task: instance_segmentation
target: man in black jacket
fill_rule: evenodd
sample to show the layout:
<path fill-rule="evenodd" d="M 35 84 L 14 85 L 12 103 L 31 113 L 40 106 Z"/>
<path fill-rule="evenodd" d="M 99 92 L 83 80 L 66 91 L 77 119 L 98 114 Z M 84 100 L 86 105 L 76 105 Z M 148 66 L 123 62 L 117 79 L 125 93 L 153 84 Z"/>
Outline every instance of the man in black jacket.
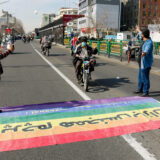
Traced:
<path fill-rule="evenodd" d="M 83 61 L 82 59 L 78 58 L 81 54 L 85 54 L 83 55 L 87 54 L 86 57 L 89 57 L 87 56 L 91 57 L 93 53 L 94 55 L 97 54 L 98 51 L 97 48 L 93 49 L 92 47 L 87 44 L 87 38 L 85 37 L 83 37 L 81 42 L 82 43 L 78 45 L 75 52 L 76 57 L 75 58 L 77 59 L 75 65 L 76 76 L 78 81 L 80 81 L 81 78 L 78 77 L 82 77 L 80 75 L 80 71 Z M 97 60 L 93 59 L 91 61 L 90 59 L 91 68 L 91 72 L 94 71 L 94 67 L 96 63 L 96 61 Z M 87 51 L 87 53 L 84 52 Z"/>

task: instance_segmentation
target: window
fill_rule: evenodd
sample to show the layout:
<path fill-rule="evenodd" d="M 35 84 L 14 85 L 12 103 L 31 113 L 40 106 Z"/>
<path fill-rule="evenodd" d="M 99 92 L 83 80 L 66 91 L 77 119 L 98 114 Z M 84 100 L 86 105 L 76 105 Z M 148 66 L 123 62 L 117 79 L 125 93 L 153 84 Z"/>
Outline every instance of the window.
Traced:
<path fill-rule="evenodd" d="M 81 20 L 83 21 L 79 21 L 79 25 L 80 24 L 86 23 L 86 20 Z"/>
<path fill-rule="evenodd" d="M 158 16 L 157 15 L 156 11 L 154 14 L 154 17 Z"/>
<path fill-rule="evenodd" d="M 143 18 L 142 20 L 142 24 L 145 24 L 145 20 Z"/>
<path fill-rule="evenodd" d="M 146 16 L 146 14 L 144 10 L 143 12 L 143 16 Z"/>
<path fill-rule="evenodd" d="M 148 12 L 148 16 L 150 17 L 151 16 L 151 12 Z"/>
<path fill-rule="evenodd" d="M 145 9 L 146 8 L 146 4 L 143 4 L 143 8 Z"/>
<path fill-rule="evenodd" d="M 86 14 L 86 10 L 82 11 L 78 13 L 83 15 Z"/>

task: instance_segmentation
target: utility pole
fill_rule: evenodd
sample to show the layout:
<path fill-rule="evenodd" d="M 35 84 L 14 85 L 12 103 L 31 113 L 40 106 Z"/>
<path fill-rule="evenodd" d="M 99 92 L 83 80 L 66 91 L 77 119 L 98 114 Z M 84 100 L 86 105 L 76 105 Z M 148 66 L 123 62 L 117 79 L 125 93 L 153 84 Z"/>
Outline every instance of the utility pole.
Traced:
<path fill-rule="evenodd" d="M 0 2 L 0 6 L 2 4 L 4 4 L 8 2 L 10 1 L 8 0 L 6 1 Z"/>

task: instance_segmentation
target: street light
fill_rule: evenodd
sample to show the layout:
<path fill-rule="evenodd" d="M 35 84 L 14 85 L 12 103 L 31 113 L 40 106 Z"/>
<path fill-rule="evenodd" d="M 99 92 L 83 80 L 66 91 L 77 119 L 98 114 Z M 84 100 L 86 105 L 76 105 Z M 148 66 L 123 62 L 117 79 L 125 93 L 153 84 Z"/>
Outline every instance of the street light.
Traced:
<path fill-rule="evenodd" d="M 0 2 L 0 4 L 4 4 L 10 1 L 8 0 L 6 1 Z"/>

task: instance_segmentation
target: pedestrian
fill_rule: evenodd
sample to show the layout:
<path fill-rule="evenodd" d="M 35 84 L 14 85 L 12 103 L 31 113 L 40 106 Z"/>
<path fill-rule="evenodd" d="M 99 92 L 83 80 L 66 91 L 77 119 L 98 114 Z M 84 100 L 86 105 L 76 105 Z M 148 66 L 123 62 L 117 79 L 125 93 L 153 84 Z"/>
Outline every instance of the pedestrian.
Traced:
<path fill-rule="evenodd" d="M 138 82 L 138 90 L 134 93 L 138 94 L 143 93 L 142 96 L 142 97 L 146 97 L 149 96 L 150 82 L 150 72 L 153 62 L 153 42 L 150 37 L 150 31 L 147 29 L 145 29 L 142 33 L 139 28 L 138 26 L 137 29 L 137 30 L 142 37 L 143 41 L 143 43 L 140 57 L 139 64 Z"/>

